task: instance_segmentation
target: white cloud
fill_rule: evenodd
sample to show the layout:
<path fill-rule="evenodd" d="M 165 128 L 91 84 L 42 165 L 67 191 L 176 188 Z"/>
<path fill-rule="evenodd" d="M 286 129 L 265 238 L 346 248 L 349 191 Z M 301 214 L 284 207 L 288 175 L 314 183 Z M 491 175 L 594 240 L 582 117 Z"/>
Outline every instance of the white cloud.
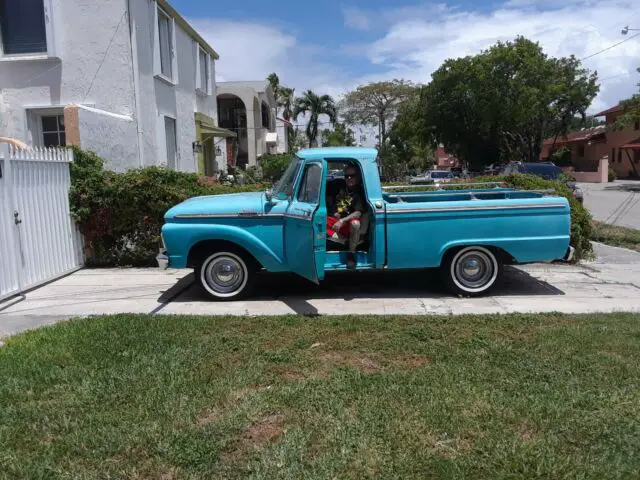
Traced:
<path fill-rule="evenodd" d="M 216 81 L 244 81 L 263 80 L 272 72 L 276 72 L 282 84 L 295 88 L 298 95 L 308 88 L 323 93 L 329 93 L 329 89 L 335 92 L 335 86 L 344 81 L 344 77 L 331 66 L 321 60 L 327 53 L 325 47 L 304 43 L 293 33 L 289 33 L 284 27 L 268 25 L 257 22 L 245 22 L 208 18 L 195 18 L 188 21 L 219 54 L 220 58 L 216 63 Z"/>
<path fill-rule="evenodd" d="M 595 3 L 585 0 L 574 0 L 552 8 L 547 5 L 551 2 L 535 2 L 531 0 L 511 0 L 509 7 L 502 7 L 488 13 L 449 11 L 429 19 L 406 18 L 393 24 L 384 35 L 370 46 L 368 53 L 370 61 L 376 65 L 389 67 L 383 74 L 364 76 L 363 81 L 371 81 L 386 78 L 404 78 L 427 83 L 432 73 L 447 59 L 478 53 L 500 40 L 507 41 L 521 35 L 540 43 L 546 53 L 552 56 L 566 56 L 574 53 L 580 59 L 625 39 L 620 34 L 620 30 L 637 4 L 633 1 L 606 0 Z M 597 70 L 600 78 L 607 79 L 602 82 L 600 93 L 592 105 L 592 111 L 606 108 L 637 91 L 635 70 L 640 64 L 640 36 L 585 61 L 584 66 L 592 70 Z M 527 8 L 535 3 L 536 9 Z M 545 3 L 546 9 L 540 6 Z"/>
<path fill-rule="evenodd" d="M 192 19 L 191 23 L 221 55 L 216 65 L 217 78 L 221 81 L 264 79 L 270 72 L 277 71 L 282 83 L 296 88 L 298 94 L 307 89 L 329 94 L 338 99 L 345 93 L 359 84 L 383 79 L 400 78 L 427 83 L 433 73 L 446 59 L 479 53 L 499 40 L 506 41 L 522 35 L 540 43 L 546 53 L 552 56 L 575 55 L 582 58 L 625 39 L 619 32 L 626 23 L 640 28 L 640 11 L 635 0 L 509 0 L 492 11 L 484 12 L 469 11 L 442 3 L 426 3 L 383 10 L 372 10 L 350 7 L 343 8 L 345 25 L 366 32 L 367 36 L 380 32 L 376 39 L 367 43 L 344 45 L 339 52 L 306 43 L 301 33 L 285 26 L 271 22 L 200 18 Z M 640 78 L 635 70 L 640 64 L 640 36 L 584 62 L 584 66 L 597 71 L 602 81 L 600 93 L 592 105 L 591 111 L 604 109 L 635 92 Z M 350 55 L 361 74 L 348 73 L 340 68 L 337 55 Z"/>

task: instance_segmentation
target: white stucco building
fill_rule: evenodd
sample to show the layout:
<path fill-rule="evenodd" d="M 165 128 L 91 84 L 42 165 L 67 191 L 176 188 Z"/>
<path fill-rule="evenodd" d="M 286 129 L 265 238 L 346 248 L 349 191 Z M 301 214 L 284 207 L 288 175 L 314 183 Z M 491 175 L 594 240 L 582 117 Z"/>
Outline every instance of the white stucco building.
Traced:
<path fill-rule="evenodd" d="M 218 128 L 215 77 L 215 61 L 219 56 L 166 0 L 9 0 L 0 3 L 0 136 L 14 137 L 36 146 L 75 145 L 95 151 L 106 160 L 108 168 L 116 170 L 153 165 L 164 165 L 182 171 L 197 171 L 210 174 L 224 166 L 226 155 L 224 138 L 235 133 Z"/>
<path fill-rule="evenodd" d="M 277 103 L 268 81 L 217 82 L 218 117 L 220 126 L 237 134 L 237 147 L 232 149 L 230 140 L 228 140 L 228 163 L 233 165 L 246 166 L 254 166 L 261 155 L 268 153 L 286 153 L 287 149 L 286 129 L 282 120 L 276 118 Z"/>

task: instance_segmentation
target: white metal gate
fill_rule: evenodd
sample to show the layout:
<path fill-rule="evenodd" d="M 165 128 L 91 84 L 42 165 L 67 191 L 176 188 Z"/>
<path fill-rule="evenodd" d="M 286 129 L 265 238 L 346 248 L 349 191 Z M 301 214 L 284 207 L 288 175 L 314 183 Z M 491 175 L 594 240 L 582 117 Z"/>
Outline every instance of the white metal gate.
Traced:
<path fill-rule="evenodd" d="M 69 165 L 73 160 L 73 151 L 64 149 L 39 149 L 21 150 L 0 143 L 0 301 L 6 298 L 76 270 L 83 266 L 82 237 L 71 218 L 69 202 L 70 172 Z"/>

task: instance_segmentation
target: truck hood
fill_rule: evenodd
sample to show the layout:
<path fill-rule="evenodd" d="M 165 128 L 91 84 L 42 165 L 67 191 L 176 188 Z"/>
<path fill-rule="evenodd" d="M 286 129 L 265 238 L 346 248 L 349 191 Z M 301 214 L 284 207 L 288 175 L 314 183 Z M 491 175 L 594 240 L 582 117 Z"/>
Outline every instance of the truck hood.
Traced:
<path fill-rule="evenodd" d="M 170 220 L 177 216 L 224 215 L 236 215 L 242 213 L 254 213 L 261 214 L 264 210 L 264 193 L 260 192 L 245 192 L 241 193 L 227 194 L 193 197 L 169 209 L 164 216 L 165 220 Z"/>

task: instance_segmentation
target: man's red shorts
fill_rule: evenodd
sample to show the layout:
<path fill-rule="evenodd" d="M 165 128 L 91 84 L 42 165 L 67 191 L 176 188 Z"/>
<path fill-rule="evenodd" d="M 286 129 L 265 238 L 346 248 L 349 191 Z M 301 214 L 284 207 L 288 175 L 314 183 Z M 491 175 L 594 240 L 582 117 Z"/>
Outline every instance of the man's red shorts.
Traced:
<path fill-rule="evenodd" d="M 327 230 L 328 236 L 334 236 L 335 232 L 332 227 L 339 220 L 335 217 L 329 216 L 327 220 Z M 346 221 L 339 230 L 339 234 L 345 237 L 349 237 L 350 227 L 350 221 Z"/>

